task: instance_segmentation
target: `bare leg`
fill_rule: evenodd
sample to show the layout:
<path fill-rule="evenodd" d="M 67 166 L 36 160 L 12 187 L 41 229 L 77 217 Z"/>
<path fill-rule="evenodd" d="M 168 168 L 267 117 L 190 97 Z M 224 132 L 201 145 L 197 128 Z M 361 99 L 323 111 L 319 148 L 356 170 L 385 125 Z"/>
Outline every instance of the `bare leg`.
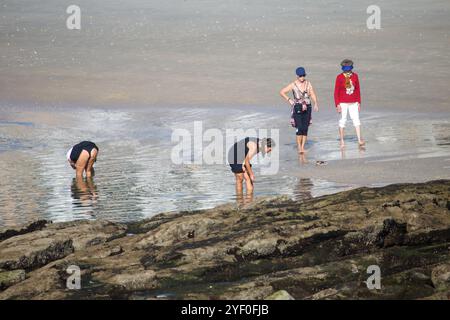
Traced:
<path fill-rule="evenodd" d="M 254 189 L 253 183 L 247 173 L 248 172 L 244 172 L 244 177 L 246 184 L 246 194 L 249 195 L 253 193 L 253 189 Z"/>
<path fill-rule="evenodd" d="M 356 134 L 357 134 L 358 142 L 360 146 L 364 146 L 365 145 L 365 141 L 361 138 L 361 130 L 360 126 L 355 126 Z"/>
<path fill-rule="evenodd" d="M 236 183 L 236 194 L 238 197 L 242 197 L 243 191 L 243 173 L 235 173 Z"/>
<path fill-rule="evenodd" d="M 302 141 L 302 136 L 298 135 L 297 134 L 296 139 L 298 149 L 298 153 L 300 153 L 301 155 L 302 151 L 302 147 L 301 149 Z"/>
<path fill-rule="evenodd" d="M 304 153 L 305 151 L 305 145 L 307 140 L 307 136 L 305 135 L 306 136 L 301 136 L 303 137 L 302 140 L 302 146 L 301 148 Z"/>
<path fill-rule="evenodd" d="M 91 178 L 95 173 L 93 166 L 96 160 L 97 154 L 97 149 L 92 149 L 91 151 L 90 158 L 86 166 L 86 176 L 87 178 Z"/>
<path fill-rule="evenodd" d="M 249 194 L 246 194 L 245 198 L 244 199 L 244 204 L 248 204 L 252 202 L 253 200 L 253 193 Z"/>
<path fill-rule="evenodd" d="M 339 129 L 340 139 L 340 147 L 343 148 L 345 147 L 344 138 L 344 128 L 340 127 Z"/>
<path fill-rule="evenodd" d="M 304 152 L 304 137 L 306 136 L 300 135 L 298 136 L 297 137 L 297 141 L 299 150 L 299 154 L 303 154 Z"/>
<path fill-rule="evenodd" d="M 87 166 L 89 157 L 89 153 L 85 150 L 83 150 L 80 155 L 75 165 L 76 167 L 76 179 L 82 179 L 83 177 L 83 173 L 85 170 Z"/>

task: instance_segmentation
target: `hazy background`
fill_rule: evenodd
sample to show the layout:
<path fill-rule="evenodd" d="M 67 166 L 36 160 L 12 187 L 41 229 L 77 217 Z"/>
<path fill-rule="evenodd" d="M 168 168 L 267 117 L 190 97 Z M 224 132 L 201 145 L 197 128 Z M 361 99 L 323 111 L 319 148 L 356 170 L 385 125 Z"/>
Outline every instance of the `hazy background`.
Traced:
<path fill-rule="evenodd" d="M 295 78 L 294 71 L 298 65 L 305 66 L 311 81 L 316 85 L 322 107 L 331 108 L 334 77 L 339 71 L 339 62 L 344 58 L 352 58 L 362 79 L 363 103 L 367 108 L 405 108 L 417 110 L 448 110 L 450 75 L 449 60 L 450 0 L 413 1 L 358 0 L 344 1 L 330 0 L 322 1 L 278 0 L 274 1 L 240 0 L 215 1 L 209 0 L 172 0 L 168 1 L 140 0 L 90 0 L 42 0 L 0 0 L 0 109 L 2 104 L 107 106 L 217 106 L 278 105 L 283 103 L 278 94 L 279 89 Z M 71 3 L 81 7 L 81 30 L 67 30 L 66 25 L 66 9 Z M 367 7 L 373 3 L 381 8 L 381 30 L 367 30 Z"/>

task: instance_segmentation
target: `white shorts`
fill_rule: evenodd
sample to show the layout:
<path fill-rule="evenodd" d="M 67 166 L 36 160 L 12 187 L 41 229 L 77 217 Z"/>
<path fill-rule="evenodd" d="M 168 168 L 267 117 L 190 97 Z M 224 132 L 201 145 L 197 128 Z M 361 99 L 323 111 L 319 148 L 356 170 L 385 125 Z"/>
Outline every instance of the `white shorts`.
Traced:
<path fill-rule="evenodd" d="M 70 156 L 73 148 L 72 148 L 69 150 L 68 151 L 66 154 L 67 160 L 71 161 Z"/>
<path fill-rule="evenodd" d="M 357 102 L 353 103 L 340 103 L 341 109 L 341 118 L 339 121 L 339 127 L 341 128 L 345 128 L 346 123 L 347 119 L 347 114 L 349 113 L 354 126 L 360 126 L 359 111 L 359 107 Z"/>

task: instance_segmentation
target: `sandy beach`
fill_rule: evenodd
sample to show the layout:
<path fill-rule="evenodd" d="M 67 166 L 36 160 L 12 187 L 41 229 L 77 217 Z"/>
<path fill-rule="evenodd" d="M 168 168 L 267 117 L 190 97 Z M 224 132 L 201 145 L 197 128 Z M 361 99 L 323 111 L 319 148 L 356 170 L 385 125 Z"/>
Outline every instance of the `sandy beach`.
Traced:
<path fill-rule="evenodd" d="M 327 0 L 317 4 L 312 1 L 281 0 L 273 1 L 229 1 L 222 3 L 197 0 L 168 2 L 131 0 L 124 7 L 120 1 L 95 1 L 81 0 L 77 2 L 82 11 L 81 30 L 68 30 L 64 24 L 68 16 L 58 0 L 49 0 L 39 4 L 29 0 L 19 2 L 6 0 L 2 4 L 0 18 L 0 49 L 1 53 L 0 96 L 3 102 L 36 106 L 50 105 L 119 107 L 133 105 L 147 108 L 155 105 L 177 107 L 181 105 L 216 107 L 273 106 L 283 104 L 278 95 L 279 89 L 294 79 L 294 69 L 299 65 L 305 66 L 311 80 L 316 86 L 322 107 L 329 108 L 333 105 L 332 94 L 335 76 L 339 71 L 339 61 L 350 56 L 355 62 L 362 81 L 363 106 L 371 110 L 401 110 L 405 112 L 425 110 L 449 111 L 450 54 L 448 49 L 450 25 L 449 18 L 450 2 L 438 0 L 426 1 L 393 1 L 382 0 L 375 3 L 381 8 L 381 30 L 368 30 L 366 24 L 368 6 L 374 4 L 369 0 L 344 2 Z"/>
<path fill-rule="evenodd" d="M 71 30 L 67 25 L 69 3 L 59 1 L 3 0 L 0 4 L 0 290 L 0 299 L 260 300 L 383 299 L 450 299 L 450 221 L 449 217 L 450 155 L 450 1 L 378 1 L 380 28 L 371 30 L 367 24 L 373 1 L 230 0 L 225 2 L 197 0 L 150 1 L 78 0 L 81 29 Z M 361 84 L 361 124 L 365 147 L 359 147 L 352 120 L 346 123 L 345 149 L 340 148 L 337 114 L 333 97 L 335 78 L 341 71 L 340 62 L 346 58 L 352 59 Z M 291 107 L 279 95 L 281 89 L 296 79 L 295 69 L 303 65 L 319 99 L 319 112 L 313 112 L 305 155 L 298 154 L 295 131 L 290 124 Z M 226 158 L 236 136 L 272 137 L 275 143 L 270 155 L 260 153 L 251 160 L 256 177 L 253 195 L 236 196 L 235 179 Z M 99 147 L 93 179 L 77 178 L 65 155 L 77 142 L 91 140 Z M 374 279 L 383 286 L 371 287 L 367 273 L 375 266 Z M 164 307 L 176 316 L 177 309 Z"/>
<path fill-rule="evenodd" d="M 445 1 L 380 2 L 382 28 L 370 31 L 366 26 L 368 1 L 351 1 L 345 4 L 331 0 L 319 5 L 309 2 L 300 5 L 294 0 L 214 3 L 194 0 L 165 2 L 131 0 L 126 7 L 115 1 L 79 1 L 82 12 L 81 30 L 67 30 L 65 9 L 52 0 L 38 5 L 31 1 L 20 2 L 4 1 L 1 6 L 0 25 L 0 165 L 4 182 L 0 188 L 0 226 L 11 226 L 26 223 L 38 218 L 65 221 L 84 219 L 105 219 L 124 222 L 148 218 L 158 213 L 207 208 L 236 200 L 233 177 L 226 165 L 174 165 L 170 157 L 173 130 L 182 129 L 192 132 L 195 121 L 201 121 L 204 129 L 263 129 L 279 131 L 279 170 L 273 176 L 259 176 L 255 196 L 287 195 L 296 199 L 315 197 L 363 186 L 379 186 L 400 182 L 419 182 L 450 177 L 450 115 L 448 86 L 450 79 L 448 41 L 450 5 Z M 340 61 L 346 57 L 353 59 L 362 84 L 362 126 L 367 145 L 364 151 L 357 148 L 353 126 L 349 120 L 345 153 L 338 148 L 337 131 L 338 116 L 334 109 L 333 88 Z M 294 130 L 288 124 L 290 108 L 278 95 L 279 90 L 294 79 L 294 69 L 300 65 L 304 66 L 319 96 L 320 112 L 314 114 L 305 158 L 297 157 Z M 93 140 L 102 147 L 94 184 L 81 184 L 73 181 L 73 173 L 63 157 L 72 145 L 85 139 Z"/>

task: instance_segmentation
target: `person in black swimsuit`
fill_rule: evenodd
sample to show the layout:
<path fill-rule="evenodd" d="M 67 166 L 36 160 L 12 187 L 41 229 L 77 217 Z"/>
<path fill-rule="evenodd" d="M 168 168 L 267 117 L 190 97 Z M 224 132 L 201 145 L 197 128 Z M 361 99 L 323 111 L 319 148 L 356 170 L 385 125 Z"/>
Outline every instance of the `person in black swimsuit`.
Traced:
<path fill-rule="evenodd" d="M 255 178 L 250 161 L 254 156 L 260 152 L 264 153 L 270 153 L 275 145 L 272 139 L 268 138 L 263 139 L 246 137 L 246 138 L 235 143 L 230 149 L 228 155 L 228 162 L 231 168 L 231 171 L 235 174 L 236 182 L 236 191 L 237 195 L 242 195 L 243 189 L 243 181 L 246 181 L 247 194 L 253 194 L 253 185 Z"/>
<path fill-rule="evenodd" d="M 86 177 L 89 178 L 93 176 L 95 172 L 93 166 L 97 159 L 99 149 L 95 143 L 88 141 L 82 141 L 71 148 L 67 153 L 67 159 L 72 168 L 76 171 L 76 178 L 82 178 L 84 170 L 86 173 Z"/>

